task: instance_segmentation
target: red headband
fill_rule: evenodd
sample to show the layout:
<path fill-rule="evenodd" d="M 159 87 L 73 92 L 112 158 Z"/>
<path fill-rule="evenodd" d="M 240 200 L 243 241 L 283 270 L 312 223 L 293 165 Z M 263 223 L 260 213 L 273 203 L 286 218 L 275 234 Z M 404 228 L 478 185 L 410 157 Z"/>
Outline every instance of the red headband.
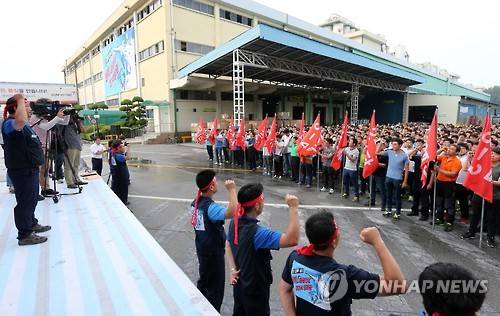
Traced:
<path fill-rule="evenodd" d="M 191 223 L 193 227 L 195 227 L 197 223 L 198 213 L 198 204 L 201 197 L 204 191 L 208 190 L 210 187 L 210 186 L 214 185 L 216 181 L 216 177 L 214 175 L 214 177 L 210 182 L 209 184 L 202 188 L 199 188 L 196 195 L 194 207 L 192 214 Z"/>
<path fill-rule="evenodd" d="M 9 113 L 7 112 L 11 109 L 15 107 L 14 106 L 18 104 L 14 103 L 9 103 L 11 104 L 7 104 L 4 108 L 3 117 L 4 120 L 8 117 Z"/>
<path fill-rule="evenodd" d="M 244 208 L 248 207 L 252 207 L 264 201 L 264 193 L 261 193 L 258 197 L 252 200 L 243 203 L 239 203 L 238 206 L 237 210 L 234 214 L 233 218 L 234 228 L 234 244 L 238 246 L 239 234 L 239 217 L 243 216 L 244 214 Z"/>
<path fill-rule="evenodd" d="M 300 255 L 311 256 L 313 255 L 313 251 L 315 250 L 315 245 L 313 244 L 309 244 L 309 245 L 298 248 L 296 250 Z M 333 221 L 334 232 L 330 239 L 326 242 L 317 245 L 329 245 L 333 243 L 339 237 L 340 233 L 335 221 Z"/>

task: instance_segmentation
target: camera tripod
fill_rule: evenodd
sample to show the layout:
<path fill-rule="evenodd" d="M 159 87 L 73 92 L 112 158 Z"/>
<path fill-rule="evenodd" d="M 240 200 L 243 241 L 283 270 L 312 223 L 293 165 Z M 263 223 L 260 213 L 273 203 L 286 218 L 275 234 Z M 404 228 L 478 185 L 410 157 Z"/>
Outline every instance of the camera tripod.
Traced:
<path fill-rule="evenodd" d="M 57 125 L 46 131 L 46 135 L 43 171 L 44 173 L 45 182 L 50 174 L 53 184 L 55 193 L 52 197 L 53 203 L 58 203 L 62 196 L 76 195 L 82 193 L 83 187 L 79 183 L 78 177 L 74 167 L 70 161 L 63 141 L 60 140 L 55 129 Z M 59 193 L 57 190 L 57 177 L 55 169 L 55 158 L 60 145 L 62 146 L 64 154 L 65 162 L 65 168 L 70 168 L 73 178 L 74 182 L 78 188 L 78 192 L 72 193 Z M 32 127 L 40 123 L 42 119 L 35 123 Z M 46 188 L 46 183 L 42 183 L 42 188 Z"/>

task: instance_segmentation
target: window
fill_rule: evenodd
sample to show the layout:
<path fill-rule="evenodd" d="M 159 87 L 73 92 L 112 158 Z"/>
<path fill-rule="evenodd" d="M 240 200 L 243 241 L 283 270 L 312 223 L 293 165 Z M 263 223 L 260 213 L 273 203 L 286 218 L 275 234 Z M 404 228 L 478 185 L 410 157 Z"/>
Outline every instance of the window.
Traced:
<path fill-rule="evenodd" d="M 176 99 L 181 100 L 202 100 L 215 101 L 216 99 L 216 95 L 214 91 L 209 91 L 187 90 L 176 90 Z"/>
<path fill-rule="evenodd" d="M 87 86 L 92 84 L 92 78 L 88 78 L 84 81 L 84 85 Z"/>
<path fill-rule="evenodd" d="M 250 26 L 252 26 L 253 19 L 245 16 L 240 15 L 224 9 L 220 9 L 220 18 L 228 20 L 245 25 Z"/>
<path fill-rule="evenodd" d="M 84 56 L 82 61 L 83 63 L 84 64 L 89 61 L 90 58 L 89 55 L 85 55 L 87 56 Z"/>
<path fill-rule="evenodd" d="M 76 68 L 77 68 L 81 67 L 82 64 L 81 60 L 80 60 L 76 62 Z"/>
<path fill-rule="evenodd" d="M 161 0 L 154 0 L 150 2 L 150 3 L 137 13 L 137 21 L 139 21 L 145 18 L 155 10 L 159 7 L 161 6 L 162 2 Z M 130 28 L 132 24 L 130 20 L 130 25 L 127 27 Z"/>
<path fill-rule="evenodd" d="M 111 106 L 115 106 L 119 105 L 119 101 L 117 97 L 116 99 L 111 99 L 106 101 L 106 105 Z"/>
<path fill-rule="evenodd" d="M 173 4 L 193 10 L 211 15 L 214 15 L 214 7 L 208 4 L 193 0 L 173 0 Z"/>
<path fill-rule="evenodd" d="M 93 77 L 94 82 L 101 80 L 102 80 L 102 72 L 98 72 L 100 73 L 95 74 Z"/>
<path fill-rule="evenodd" d="M 141 61 L 150 57 L 158 54 L 164 51 L 164 42 L 162 41 L 159 42 L 147 48 L 140 52 L 139 53 L 139 61 Z"/>
<path fill-rule="evenodd" d="M 141 86 L 144 87 L 145 85 L 145 78 L 141 78 Z"/>
<path fill-rule="evenodd" d="M 214 48 L 215 47 L 211 46 L 189 42 L 185 41 L 177 40 L 175 42 L 175 50 L 180 51 L 194 53 L 204 55 L 213 50 Z"/>
<path fill-rule="evenodd" d="M 93 56 L 97 55 L 100 51 L 100 46 L 99 43 L 94 49 L 93 48 L 91 52 L 92 56 Z"/>
<path fill-rule="evenodd" d="M 79 82 L 77 85 L 77 88 L 82 88 L 84 83 L 83 82 Z"/>

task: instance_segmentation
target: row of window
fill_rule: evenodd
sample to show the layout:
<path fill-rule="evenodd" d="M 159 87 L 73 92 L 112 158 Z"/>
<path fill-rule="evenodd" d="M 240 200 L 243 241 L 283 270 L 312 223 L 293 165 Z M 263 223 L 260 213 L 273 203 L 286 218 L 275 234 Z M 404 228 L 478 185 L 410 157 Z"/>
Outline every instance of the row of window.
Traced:
<path fill-rule="evenodd" d="M 129 29 L 132 28 L 133 24 L 133 19 L 131 19 L 123 25 L 118 29 L 118 36 L 122 35 L 124 33 Z"/>
<path fill-rule="evenodd" d="M 252 26 L 252 22 L 253 22 L 252 18 L 247 17 L 224 9 L 220 9 L 219 13 L 221 18 L 235 22 L 249 26 Z"/>
<path fill-rule="evenodd" d="M 179 51 L 186 52 L 194 53 L 204 55 L 213 50 L 215 48 L 212 46 L 206 45 L 190 42 L 178 40 L 175 40 L 175 49 Z"/>
<path fill-rule="evenodd" d="M 92 48 L 91 55 L 93 56 L 97 55 L 100 51 L 100 44 L 98 44 L 93 50 Z"/>
<path fill-rule="evenodd" d="M 137 14 L 137 21 L 139 21 L 145 18 L 156 9 L 161 6 L 162 2 L 161 0 L 154 0 L 152 1 L 140 11 Z"/>
<path fill-rule="evenodd" d="M 140 52 L 139 53 L 139 61 L 141 61 L 145 59 L 158 54 L 164 51 L 164 41 L 161 41 L 147 48 Z"/>
<path fill-rule="evenodd" d="M 102 72 L 100 72 L 98 73 L 93 76 L 94 82 L 101 80 L 102 80 Z"/>
<path fill-rule="evenodd" d="M 92 78 L 87 78 L 89 79 L 85 79 L 84 84 L 86 86 L 93 84 L 92 83 Z"/>
<path fill-rule="evenodd" d="M 109 37 L 104 40 L 102 45 L 104 46 L 102 47 L 106 47 L 107 46 L 114 41 L 115 37 L 114 34 L 111 34 Z"/>
<path fill-rule="evenodd" d="M 204 13 L 211 15 L 214 15 L 214 7 L 210 5 L 198 1 L 192 0 L 173 0 L 173 4 L 174 4 L 187 8 Z"/>

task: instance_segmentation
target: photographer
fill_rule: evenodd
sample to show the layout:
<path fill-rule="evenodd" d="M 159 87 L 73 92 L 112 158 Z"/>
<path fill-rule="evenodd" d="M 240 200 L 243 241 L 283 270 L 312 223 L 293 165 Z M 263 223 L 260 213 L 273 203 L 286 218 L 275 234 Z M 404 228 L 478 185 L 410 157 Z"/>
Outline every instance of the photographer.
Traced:
<path fill-rule="evenodd" d="M 35 209 L 38 202 L 39 178 L 39 168 L 43 162 L 43 155 L 40 141 L 35 133 L 28 123 L 28 118 L 30 107 L 23 95 L 18 94 L 13 97 L 9 98 L 6 103 L 6 113 L 15 109 L 14 116 L 6 117 L 1 127 L 4 144 L 5 163 L 7 167 L 7 172 L 13 183 L 15 188 L 15 195 L 17 204 L 14 208 L 14 218 L 16 227 L 18 230 L 18 243 L 20 246 L 38 244 L 47 241 L 47 237 L 39 236 L 36 234 L 50 230 L 51 226 L 44 226 L 40 225 L 34 215 Z"/>
<path fill-rule="evenodd" d="M 54 139 L 48 138 L 49 131 L 57 125 L 68 125 L 70 117 L 64 114 L 64 109 L 60 107 L 56 116 L 49 120 L 46 118 L 47 116 L 34 110 L 30 120 L 30 124 L 40 140 L 42 147 L 44 163 L 40 168 L 40 177 L 41 195 L 45 197 L 59 193 L 50 188 L 48 176 L 49 170 L 49 159 L 45 159 L 50 157 L 55 160 L 55 151 L 49 150 L 49 155 L 47 153 L 47 149 L 52 149 Z M 35 104 L 50 104 L 51 102 L 46 99 L 38 99 Z"/>
<path fill-rule="evenodd" d="M 64 143 L 65 152 L 64 167 L 64 174 L 67 186 L 70 189 L 76 189 L 80 185 L 84 185 L 88 183 L 82 181 L 79 177 L 78 173 L 80 162 L 81 151 L 82 149 L 80 133 L 84 131 L 80 118 L 76 112 L 68 116 L 70 117 L 68 125 L 64 126 L 62 132 Z"/>

